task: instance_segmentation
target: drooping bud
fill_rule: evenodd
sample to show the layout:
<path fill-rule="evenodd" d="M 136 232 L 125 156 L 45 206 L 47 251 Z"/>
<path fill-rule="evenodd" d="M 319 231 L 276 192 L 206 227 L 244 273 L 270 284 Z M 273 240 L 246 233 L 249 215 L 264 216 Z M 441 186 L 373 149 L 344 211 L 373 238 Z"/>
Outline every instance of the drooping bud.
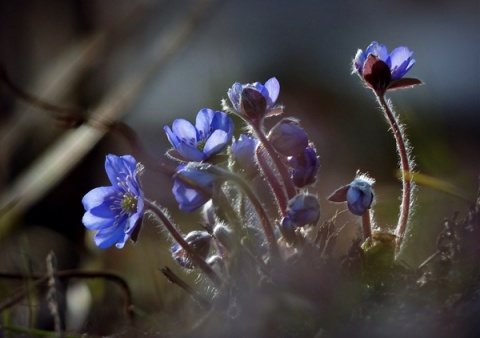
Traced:
<path fill-rule="evenodd" d="M 204 259 L 206 258 L 209 252 L 210 248 L 210 243 L 212 236 L 208 232 L 204 231 L 192 231 L 185 237 L 185 241 Z M 173 245 L 171 249 L 173 258 L 182 266 L 191 269 L 193 268 L 193 264 L 188 256 L 187 252 L 178 244 Z"/>
<path fill-rule="evenodd" d="M 238 168 L 244 171 L 247 177 L 251 178 L 255 177 L 258 173 L 255 162 L 255 150 L 258 144 L 258 139 L 248 136 L 244 134 L 241 134 L 238 139 L 233 141 L 231 147 L 232 152 L 234 161 L 235 168 L 239 167 Z"/>
<path fill-rule="evenodd" d="M 298 194 L 291 199 L 288 203 L 287 208 L 287 216 L 291 223 L 297 227 L 302 227 L 306 225 L 315 225 L 320 217 L 320 205 L 317 197 L 313 195 L 309 194 Z"/>
<path fill-rule="evenodd" d="M 215 176 L 204 170 L 200 170 L 188 165 L 182 164 L 176 168 L 176 173 L 174 176 L 174 184 L 172 190 L 181 210 L 188 212 L 193 212 L 210 200 L 215 186 Z"/>
<path fill-rule="evenodd" d="M 277 152 L 285 156 L 295 156 L 301 153 L 308 145 L 308 137 L 304 130 L 298 125 L 298 121 L 288 118 L 286 118 L 277 123 L 269 132 L 268 138 Z"/>
<path fill-rule="evenodd" d="M 320 166 L 320 162 L 318 157 L 313 147 L 309 146 L 303 150 L 304 151 L 297 155 L 289 158 L 288 162 L 291 168 L 290 171 L 292 180 L 295 186 L 299 188 L 312 184 L 316 181 L 316 175 L 318 170 Z"/>
<path fill-rule="evenodd" d="M 360 216 L 364 214 L 371 207 L 374 197 L 372 186 L 374 184 L 374 180 L 364 175 L 359 175 L 349 184 L 338 189 L 329 196 L 328 200 L 339 203 L 343 202 L 347 202 L 348 209 L 355 215 Z"/>

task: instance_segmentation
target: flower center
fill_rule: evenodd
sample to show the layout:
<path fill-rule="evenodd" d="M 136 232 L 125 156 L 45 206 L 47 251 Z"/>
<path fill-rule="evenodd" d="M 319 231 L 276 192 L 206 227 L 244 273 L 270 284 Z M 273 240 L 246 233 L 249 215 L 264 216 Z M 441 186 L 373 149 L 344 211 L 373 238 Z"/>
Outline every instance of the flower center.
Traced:
<path fill-rule="evenodd" d="M 203 151 L 206 143 L 206 142 L 205 138 L 204 140 L 199 141 L 196 146 L 197 146 L 197 149 L 200 149 L 198 150 Z"/>
<path fill-rule="evenodd" d="M 130 214 L 135 213 L 137 208 L 137 201 L 136 197 L 128 194 L 124 194 L 126 195 L 123 195 L 123 199 L 121 201 L 121 205 L 122 211 L 123 211 Z"/>

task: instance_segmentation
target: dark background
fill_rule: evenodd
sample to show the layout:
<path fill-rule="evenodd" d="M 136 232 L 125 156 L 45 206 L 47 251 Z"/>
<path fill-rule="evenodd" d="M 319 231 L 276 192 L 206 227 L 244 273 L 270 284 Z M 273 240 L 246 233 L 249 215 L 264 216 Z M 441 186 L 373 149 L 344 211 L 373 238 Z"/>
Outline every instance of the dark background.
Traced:
<path fill-rule="evenodd" d="M 471 200 L 475 199 L 480 171 L 480 5 L 476 0 L 447 1 L 253 1 L 213 1 L 202 11 L 197 8 L 200 1 L 9 1 L 0 1 L 0 60 L 14 82 L 29 92 L 58 105 L 83 107 L 90 113 L 103 102 L 112 88 L 150 72 L 150 78 L 124 110 L 124 121 L 134 129 L 149 152 L 160 160 L 169 147 L 162 127 L 180 117 L 192 120 L 201 108 L 221 109 L 220 101 L 234 82 L 264 82 L 272 76 L 278 77 L 281 87 L 279 102 L 286 106 L 285 115 L 298 117 L 316 146 L 322 165 L 314 192 L 321 197 L 323 221 L 344 206 L 328 205 L 325 199 L 336 188 L 351 181 L 358 169 L 376 178 L 376 213 L 378 226 L 388 230 L 396 223 L 401 185 L 396 176 L 395 145 L 371 92 L 362 86 L 359 78 L 351 74 L 353 58 L 358 48 L 365 49 L 373 39 L 384 44 L 391 50 L 404 44 L 414 51 L 415 65 L 408 75 L 425 81 L 424 86 L 389 93 L 409 136 L 418 171 L 451 184 Z M 91 236 L 84 240 L 81 199 L 90 188 L 107 183 L 102 164 L 107 153 L 123 154 L 131 152 L 131 147 L 120 135 L 109 133 L 60 183 L 26 207 L 15 218 L 5 217 L 5 204 L 1 212 L 2 241 L 10 244 L 32 229 L 53 229 L 54 233 L 34 235 L 34 244 L 27 251 L 42 247 L 42 251 L 33 254 L 43 266 L 43 253 L 62 242 L 66 249 L 64 267 L 106 268 L 127 274 L 139 300 L 154 308 L 163 304 L 162 292 L 174 293 L 155 269 L 169 261 L 168 254 L 156 244 L 166 238 L 156 227 L 144 229 L 138 244 L 120 251 L 114 248 L 104 251 L 91 247 Z M 4 201 L 9 189 L 33 160 L 38 159 L 64 132 L 47 112 L 29 107 L 4 86 L 0 86 L 0 192 Z M 430 254 L 444 217 L 451 217 L 455 211 L 465 212 L 467 204 L 456 196 L 420 186 L 405 259 L 410 264 L 418 264 Z M 176 212 L 170 193 L 171 181 L 147 169 L 145 184 L 149 197 L 170 208 L 182 227 L 197 221 Z M 63 71 L 62 63 L 75 57 L 77 48 L 101 32 L 106 38 L 91 54 L 87 61 L 55 91 L 47 91 Z M 152 48 L 158 39 L 168 42 L 177 41 L 183 22 L 189 22 L 189 13 L 198 13 L 198 18 L 190 33 L 154 71 L 144 69 L 155 56 Z M 4 249 L 14 260 L 24 249 L 4 245 Z M 355 232 L 356 219 L 348 218 L 350 232 Z M 58 234 L 66 238 L 64 243 L 56 238 Z M 142 274 L 152 278 L 135 278 Z"/>

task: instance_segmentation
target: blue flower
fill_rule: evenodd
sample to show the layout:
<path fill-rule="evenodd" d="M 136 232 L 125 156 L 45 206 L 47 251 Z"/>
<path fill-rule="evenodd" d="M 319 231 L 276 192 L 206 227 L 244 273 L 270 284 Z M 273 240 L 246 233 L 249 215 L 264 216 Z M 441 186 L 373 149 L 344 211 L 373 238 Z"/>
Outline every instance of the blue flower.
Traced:
<path fill-rule="evenodd" d="M 371 179 L 366 179 L 363 177 L 356 177 L 354 181 L 350 183 L 349 188 L 346 193 L 346 199 L 349 211 L 356 215 L 360 216 L 364 214 L 371 206 L 374 197 L 372 189 L 372 185 L 373 183 Z"/>
<path fill-rule="evenodd" d="M 180 209 L 186 212 L 193 212 L 210 200 L 215 186 L 215 176 L 204 170 L 199 170 L 187 165 L 183 164 L 176 168 L 176 173 L 174 177 L 174 183 L 172 191 L 178 204 Z"/>
<path fill-rule="evenodd" d="M 354 67 L 360 75 L 363 75 L 364 66 L 370 54 L 377 57 L 381 61 L 385 62 L 390 70 L 391 76 L 391 81 L 393 81 L 401 78 L 411 69 L 415 62 L 415 59 L 412 59 L 413 51 L 408 50 L 408 47 L 402 46 L 395 49 L 389 54 L 387 48 L 383 44 L 373 41 L 364 52 L 360 49 L 358 50 L 354 60 Z"/>
<path fill-rule="evenodd" d="M 238 139 L 233 141 L 231 147 L 232 152 L 236 165 L 245 171 L 246 175 L 249 177 L 253 177 L 258 174 L 255 162 L 255 151 L 259 141 L 255 138 L 250 137 L 244 134 L 241 134 Z"/>
<path fill-rule="evenodd" d="M 209 109 L 202 109 L 197 114 L 195 127 L 189 121 L 182 119 L 177 119 L 173 122 L 172 129 L 168 126 L 164 127 L 168 139 L 174 148 L 179 154 L 182 160 L 189 161 L 203 161 L 222 151 L 231 140 L 234 129 L 232 119 L 222 112 Z"/>
<path fill-rule="evenodd" d="M 287 209 L 287 214 L 286 218 L 296 227 L 300 227 L 304 226 L 308 224 L 315 225 L 320 217 L 320 205 L 317 197 L 313 195 L 309 194 L 300 194 L 295 196 L 288 202 Z M 285 227 L 286 222 L 285 220 L 283 222 Z"/>
<path fill-rule="evenodd" d="M 277 111 L 274 107 L 279 94 L 280 86 L 278 80 L 275 78 L 271 78 L 264 85 L 259 82 L 243 84 L 235 83 L 227 92 L 229 98 L 233 106 L 233 110 L 247 121 L 255 123 L 259 122 L 269 113 L 273 114 Z M 224 103 L 224 107 L 228 109 Z"/>
<path fill-rule="evenodd" d="M 105 169 L 112 186 L 100 187 L 94 189 L 89 192 L 83 197 L 82 202 L 86 211 L 83 217 L 82 222 L 87 229 L 97 231 L 94 240 L 96 245 L 101 248 L 107 248 L 114 244 L 119 248 L 123 247 L 127 239 L 131 237 L 135 230 L 144 213 L 144 195 L 137 177 L 138 171 L 137 161 L 132 156 L 128 155 L 119 157 L 114 155 L 106 156 Z"/>
<path fill-rule="evenodd" d="M 362 215 L 370 209 L 373 202 L 374 196 L 372 187 L 375 181 L 371 178 L 364 175 L 358 175 L 351 183 L 338 189 L 329 196 L 328 200 L 339 203 L 343 202 L 347 202 L 348 209 L 355 215 L 360 216 Z"/>
<path fill-rule="evenodd" d="M 266 81 L 264 86 L 261 82 L 256 82 L 252 84 L 249 83 L 245 84 L 235 83 L 228 91 L 228 96 L 233 105 L 235 110 L 240 113 L 242 108 L 240 107 L 241 101 L 242 91 L 247 88 L 252 89 L 258 92 L 263 96 L 266 101 L 266 110 L 273 108 L 277 99 L 279 94 L 280 86 L 278 80 L 274 77 Z"/>
<path fill-rule="evenodd" d="M 288 158 L 288 163 L 291 168 L 290 171 L 292 180 L 295 186 L 301 188 L 307 185 L 314 183 L 316 180 L 316 175 L 320 165 L 320 162 L 314 149 L 309 145 L 303 152 L 298 155 L 294 156 Z"/>
<path fill-rule="evenodd" d="M 289 119 L 284 119 L 275 125 L 270 131 L 268 137 L 269 140 L 277 152 L 285 156 L 294 156 L 303 152 L 308 145 L 308 137 L 305 131 L 298 125 L 298 121 L 288 118 Z"/>

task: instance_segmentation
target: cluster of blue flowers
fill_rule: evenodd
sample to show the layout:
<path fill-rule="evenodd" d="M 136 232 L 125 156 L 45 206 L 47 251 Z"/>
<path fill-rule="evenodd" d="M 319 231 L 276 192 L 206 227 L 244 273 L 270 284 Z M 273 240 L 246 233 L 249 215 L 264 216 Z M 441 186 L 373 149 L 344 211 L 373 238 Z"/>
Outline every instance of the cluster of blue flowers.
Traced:
<path fill-rule="evenodd" d="M 313 188 L 320 164 L 315 147 L 296 118 L 284 117 L 268 131 L 265 127 L 265 119 L 283 114 L 285 109 L 276 103 L 280 92 L 280 85 L 276 78 L 271 78 L 263 84 L 259 82 L 243 84 L 235 83 L 227 92 L 230 103 L 223 99 L 223 112 L 206 108 L 199 111 L 194 125 L 185 119 L 176 119 L 171 126 L 163 127 L 172 146 L 168 153 L 169 158 L 177 162 L 173 182 L 172 192 L 181 210 L 191 213 L 203 207 L 205 231 L 196 231 L 184 236 L 178 233 L 164 214 L 159 219 L 167 225 L 174 239 L 185 238 L 172 247 L 172 256 L 183 266 L 191 268 L 203 259 L 209 262 L 203 269 L 209 275 L 208 265 L 224 260 L 228 255 L 224 253 L 239 245 L 240 238 L 255 238 L 252 250 L 266 254 L 283 256 L 276 245 L 282 239 L 293 246 L 303 234 L 303 228 L 317 225 L 321 215 L 319 199 Z M 98 247 L 106 248 L 114 244 L 119 248 L 123 247 L 129 238 L 135 241 L 146 209 L 152 209 L 154 203 L 146 200 L 140 183 L 142 168 L 131 155 L 121 156 L 107 155 L 105 167 L 111 186 L 95 188 L 85 195 L 83 202 L 86 211 L 82 221 L 87 229 L 96 231 L 95 242 Z M 402 78 L 416 62 L 411 57 L 413 53 L 406 47 L 399 47 L 389 54 L 386 47 L 373 41 L 365 51 L 359 50 L 353 60 L 354 70 L 377 94 L 383 95 L 387 90 L 401 88 L 418 84 L 419 80 Z M 368 215 L 374 199 L 372 188 L 373 180 L 364 175 L 358 175 L 351 183 L 340 188 L 329 197 L 331 202 L 346 203 L 352 214 L 359 216 Z M 274 206 L 278 213 L 272 220 L 256 194 L 266 186 L 274 198 Z M 245 122 L 247 132 L 234 136 L 235 128 L 230 114 L 235 114 Z M 217 242 L 215 254 L 209 254 L 212 241 Z M 160 209 L 153 208 L 157 214 Z"/>

